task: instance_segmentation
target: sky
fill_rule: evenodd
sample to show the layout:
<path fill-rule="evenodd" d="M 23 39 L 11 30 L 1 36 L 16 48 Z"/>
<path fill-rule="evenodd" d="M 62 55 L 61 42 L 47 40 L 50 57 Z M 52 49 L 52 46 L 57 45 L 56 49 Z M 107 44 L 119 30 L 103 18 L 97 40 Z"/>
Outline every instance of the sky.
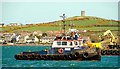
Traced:
<path fill-rule="evenodd" d="M 120 0 L 0 0 L 3 2 L 118 2 Z"/>
<path fill-rule="evenodd" d="M 94 16 L 103 18 L 108 19 L 118 20 L 118 3 L 116 2 L 81 2 L 77 1 L 69 2 L 59 2 L 55 1 L 51 2 L 48 1 L 44 2 L 7 2 L 8 1 L 6 0 L 7 1 L 2 3 L 2 6 L 0 6 L 0 10 L 2 7 L 2 16 L 0 16 L 0 22 L 7 24 L 12 23 L 20 23 L 25 24 L 38 23 L 49 22 L 59 20 L 61 20 L 60 16 L 64 13 L 66 14 L 66 17 L 79 16 L 81 15 L 81 11 L 84 10 L 86 14 L 86 16 Z"/>

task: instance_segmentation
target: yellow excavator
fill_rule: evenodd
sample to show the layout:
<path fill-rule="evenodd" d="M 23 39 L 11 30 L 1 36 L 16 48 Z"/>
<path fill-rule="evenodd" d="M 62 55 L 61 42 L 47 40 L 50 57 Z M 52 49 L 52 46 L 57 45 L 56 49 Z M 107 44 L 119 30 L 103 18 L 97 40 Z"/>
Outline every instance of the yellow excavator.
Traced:
<path fill-rule="evenodd" d="M 103 49 L 102 45 L 106 45 L 104 44 L 109 45 L 117 45 L 117 39 L 110 30 L 108 30 L 105 32 L 104 33 L 100 38 L 103 40 L 101 42 L 95 43 L 89 43 L 86 45 L 93 47 L 95 47 Z"/>
<path fill-rule="evenodd" d="M 101 51 L 101 55 L 120 55 L 120 49 L 119 51 L 120 47 L 118 44 L 119 44 L 118 41 L 119 41 L 118 38 L 116 38 L 110 30 L 108 30 L 105 32 L 104 33 L 101 37 L 103 39 L 100 43 L 102 44 L 103 48 Z"/>
<path fill-rule="evenodd" d="M 115 37 L 110 30 L 108 30 L 105 32 L 104 33 L 101 38 L 102 38 L 102 41 L 100 43 L 104 44 L 107 43 L 110 45 L 117 45 L 117 38 L 115 38 Z"/>

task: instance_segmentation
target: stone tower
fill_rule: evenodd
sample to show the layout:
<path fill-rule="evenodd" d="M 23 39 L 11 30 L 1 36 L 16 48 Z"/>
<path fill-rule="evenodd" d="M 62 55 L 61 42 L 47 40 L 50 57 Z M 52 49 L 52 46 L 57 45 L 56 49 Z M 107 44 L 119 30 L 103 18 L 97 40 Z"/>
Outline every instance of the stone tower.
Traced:
<path fill-rule="evenodd" d="M 85 11 L 81 11 L 81 16 L 85 16 Z"/>

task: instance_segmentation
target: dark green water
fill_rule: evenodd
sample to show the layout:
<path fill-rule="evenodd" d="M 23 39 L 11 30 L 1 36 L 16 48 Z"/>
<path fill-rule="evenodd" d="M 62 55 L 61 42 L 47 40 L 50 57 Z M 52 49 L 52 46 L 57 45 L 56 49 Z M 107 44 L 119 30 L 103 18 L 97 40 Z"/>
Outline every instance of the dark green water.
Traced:
<path fill-rule="evenodd" d="M 20 46 L 22 47 L 18 46 L 6 46 L 2 47 L 2 59 L 0 59 L 0 63 L 2 60 L 2 67 L 118 67 L 119 65 L 118 61 L 119 57 L 117 56 L 102 56 L 101 61 L 54 61 L 50 60 L 52 61 L 44 60 L 31 60 L 33 61 L 29 60 L 15 60 L 14 55 L 19 53 L 23 51 L 29 51 L 27 50 L 36 51 L 43 50 L 47 49 L 45 48 L 50 49 L 50 46 Z"/>

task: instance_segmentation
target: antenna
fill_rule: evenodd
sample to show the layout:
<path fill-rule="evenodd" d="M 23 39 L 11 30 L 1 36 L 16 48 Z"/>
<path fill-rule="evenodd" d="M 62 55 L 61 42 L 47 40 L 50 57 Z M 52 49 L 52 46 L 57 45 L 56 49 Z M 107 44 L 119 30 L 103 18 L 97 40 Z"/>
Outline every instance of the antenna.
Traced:
<path fill-rule="evenodd" d="M 63 18 L 62 23 L 63 21 L 63 24 L 64 34 L 65 36 L 65 28 L 66 30 L 65 25 L 66 27 L 65 22 L 65 14 L 61 15 L 63 16 L 59 16 Z"/>

